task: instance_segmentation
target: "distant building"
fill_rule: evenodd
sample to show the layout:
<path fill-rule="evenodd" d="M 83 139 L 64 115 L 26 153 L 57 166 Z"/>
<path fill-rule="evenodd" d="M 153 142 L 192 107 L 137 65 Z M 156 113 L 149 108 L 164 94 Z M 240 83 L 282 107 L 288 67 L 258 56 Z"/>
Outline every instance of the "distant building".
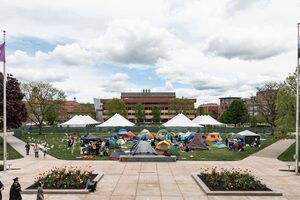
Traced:
<path fill-rule="evenodd" d="M 151 92 L 147 88 L 141 92 L 121 92 L 121 98 L 125 103 L 126 108 L 128 112 L 128 117 L 127 115 L 128 120 L 133 121 L 131 122 L 136 122 L 135 112 L 135 108 L 136 104 L 140 103 L 144 106 L 145 110 L 145 122 L 152 122 L 152 108 L 155 106 L 159 107 L 161 111 L 161 122 L 165 122 L 175 116 L 170 109 L 170 102 L 176 98 L 175 92 Z M 106 103 L 111 99 L 100 99 L 100 104 L 102 107 L 98 105 L 98 111 L 101 112 L 102 110 L 102 117 L 105 122 L 109 117 L 107 113 Z M 194 110 L 187 114 L 190 119 L 194 119 Z M 191 99 L 193 104 L 193 106 L 197 99 Z M 99 112 L 99 117 L 101 115 Z"/>
<path fill-rule="evenodd" d="M 241 97 L 224 97 L 220 98 L 220 115 L 222 115 L 224 111 L 228 109 L 231 103 L 235 100 L 241 100 Z"/>
<path fill-rule="evenodd" d="M 206 113 L 213 113 L 217 115 L 218 117 L 220 114 L 220 105 L 219 105 L 216 103 L 209 103 L 205 104 L 202 104 L 198 107 L 201 108 L 202 108 L 203 112 Z"/>
<path fill-rule="evenodd" d="M 268 90 L 264 91 L 258 91 L 256 94 L 256 96 L 253 96 L 247 99 L 245 99 L 246 105 L 248 109 L 250 117 L 251 116 L 256 116 L 262 114 L 260 113 L 264 113 L 267 114 L 268 106 L 267 98 L 268 100 L 269 98 L 271 102 L 272 100 L 272 96 L 276 95 L 277 94 L 277 90 Z"/>
<path fill-rule="evenodd" d="M 63 112 L 61 116 L 59 117 L 59 121 L 62 122 L 64 122 L 70 119 L 74 116 L 74 111 L 75 109 L 79 104 L 76 99 L 75 97 L 73 100 L 68 100 L 66 101 L 64 106 L 63 108 Z"/>

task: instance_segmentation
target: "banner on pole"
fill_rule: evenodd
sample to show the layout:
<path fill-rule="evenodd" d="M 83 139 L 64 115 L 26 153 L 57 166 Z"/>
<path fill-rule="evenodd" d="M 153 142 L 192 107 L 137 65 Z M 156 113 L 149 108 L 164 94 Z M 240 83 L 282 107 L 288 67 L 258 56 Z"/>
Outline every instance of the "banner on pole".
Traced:
<path fill-rule="evenodd" d="M 5 41 L 4 43 L 0 45 L 0 60 L 1 62 L 5 62 Z"/>

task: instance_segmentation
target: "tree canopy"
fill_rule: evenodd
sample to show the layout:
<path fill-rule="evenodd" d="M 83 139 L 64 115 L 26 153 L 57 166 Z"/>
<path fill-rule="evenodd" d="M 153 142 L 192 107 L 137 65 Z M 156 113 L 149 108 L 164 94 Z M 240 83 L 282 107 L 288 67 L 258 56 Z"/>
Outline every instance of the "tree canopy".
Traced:
<path fill-rule="evenodd" d="M 24 123 L 27 119 L 28 115 L 26 107 L 24 102 L 22 101 L 24 96 L 20 88 L 20 82 L 10 74 L 8 74 L 7 77 L 6 92 L 7 90 L 7 105 L 6 103 L 7 109 L 7 127 L 10 128 L 17 128 L 21 126 L 23 121 Z M 3 127 L 3 75 L 4 74 L 0 73 L 0 111 L 1 115 L 0 126 Z"/>
<path fill-rule="evenodd" d="M 174 98 L 170 103 L 169 110 L 170 114 L 177 114 L 182 113 L 186 115 L 189 114 L 195 114 L 194 103 L 194 101 L 190 99 L 178 98 Z"/>
<path fill-rule="evenodd" d="M 153 122 L 160 122 L 161 120 L 161 111 L 159 107 L 158 106 L 154 106 L 153 108 L 152 106 L 152 112 L 153 120 L 152 118 Z"/>
<path fill-rule="evenodd" d="M 114 98 L 112 99 L 111 99 L 103 106 L 106 106 L 108 116 L 110 117 L 117 113 L 118 113 L 124 117 L 126 118 L 127 116 L 127 110 L 125 104 L 125 103 L 122 99 Z"/>
<path fill-rule="evenodd" d="M 277 117 L 275 122 L 277 126 L 281 131 L 285 132 L 289 132 L 295 130 L 295 126 L 296 122 L 295 120 L 296 112 L 296 74 L 294 73 L 293 75 L 289 75 L 286 79 L 283 85 L 279 90 L 277 95 L 276 106 Z"/>
<path fill-rule="evenodd" d="M 241 100 L 234 100 L 230 105 L 228 109 L 222 114 L 221 118 L 220 118 L 223 123 L 230 123 L 235 125 L 236 126 L 238 124 L 242 124 L 248 121 L 249 117 L 248 111 L 243 101 Z"/>
<path fill-rule="evenodd" d="M 135 116 L 137 120 L 137 122 L 143 122 L 145 119 L 145 106 L 144 108 L 143 104 L 139 103 L 137 104 L 136 104 L 134 109 L 135 111 Z"/>
<path fill-rule="evenodd" d="M 26 83 L 22 84 L 22 90 L 25 95 L 26 104 L 29 115 L 29 118 L 38 126 L 40 130 L 40 134 L 41 134 L 43 124 L 46 118 L 47 112 L 48 114 L 52 108 L 53 110 L 56 106 L 63 105 L 65 102 L 65 96 L 63 91 L 52 86 L 51 84 L 43 82 L 29 82 L 31 83 Z"/>

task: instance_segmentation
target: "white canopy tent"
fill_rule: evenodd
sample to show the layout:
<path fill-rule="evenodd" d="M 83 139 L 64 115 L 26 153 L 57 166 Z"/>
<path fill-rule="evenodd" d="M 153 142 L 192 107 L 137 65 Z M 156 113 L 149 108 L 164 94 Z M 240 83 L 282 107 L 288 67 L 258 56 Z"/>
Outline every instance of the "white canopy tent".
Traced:
<path fill-rule="evenodd" d="M 238 133 L 237 134 L 241 136 L 260 136 L 260 135 L 248 130 L 243 130 L 245 131 L 242 131 Z"/>
<path fill-rule="evenodd" d="M 114 115 L 106 121 L 96 127 L 133 127 L 135 124 L 131 122 L 125 118 L 121 115 L 117 113 Z"/>
<path fill-rule="evenodd" d="M 162 125 L 166 127 L 199 127 L 197 128 L 204 127 L 200 125 L 195 123 L 189 119 L 189 118 L 184 115 L 184 114 L 181 113 L 177 115 L 165 123 L 163 124 Z"/>
<path fill-rule="evenodd" d="M 65 127 L 86 127 L 88 125 L 96 125 L 101 123 L 97 121 L 90 117 L 91 116 L 85 115 L 76 115 L 69 120 L 68 121 L 61 124 L 60 125 L 60 126 Z"/>
<path fill-rule="evenodd" d="M 197 124 L 204 125 L 219 126 L 226 125 L 216 120 L 209 115 L 200 115 L 198 116 L 194 119 L 192 121 Z"/>

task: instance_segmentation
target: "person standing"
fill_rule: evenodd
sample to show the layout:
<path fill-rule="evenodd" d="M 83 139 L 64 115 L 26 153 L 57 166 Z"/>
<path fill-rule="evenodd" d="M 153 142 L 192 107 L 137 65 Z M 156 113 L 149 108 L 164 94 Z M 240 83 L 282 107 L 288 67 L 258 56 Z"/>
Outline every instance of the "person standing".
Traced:
<path fill-rule="evenodd" d="M 43 151 L 44 159 L 46 157 L 48 149 L 48 145 L 49 144 L 45 143 Z"/>
<path fill-rule="evenodd" d="M 4 186 L 2 182 L 0 180 L 0 200 L 2 200 L 2 190 L 4 190 Z"/>
<path fill-rule="evenodd" d="M 39 147 L 36 143 L 34 147 L 33 150 L 34 148 L 35 158 L 39 158 Z"/>
<path fill-rule="evenodd" d="M 40 181 L 38 184 L 37 195 L 37 196 L 36 200 L 44 200 L 44 198 L 43 185 Z"/>
<path fill-rule="evenodd" d="M 29 143 L 27 142 L 25 146 L 26 154 L 27 155 L 29 155 L 30 147 Z"/>
<path fill-rule="evenodd" d="M 10 189 L 9 198 L 9 200 L 22 200 L 21 191 L 22 193 L 21 187 L 19 183 L 18 177 L 17 177 L 12 180 L 14 181 Z"/>

